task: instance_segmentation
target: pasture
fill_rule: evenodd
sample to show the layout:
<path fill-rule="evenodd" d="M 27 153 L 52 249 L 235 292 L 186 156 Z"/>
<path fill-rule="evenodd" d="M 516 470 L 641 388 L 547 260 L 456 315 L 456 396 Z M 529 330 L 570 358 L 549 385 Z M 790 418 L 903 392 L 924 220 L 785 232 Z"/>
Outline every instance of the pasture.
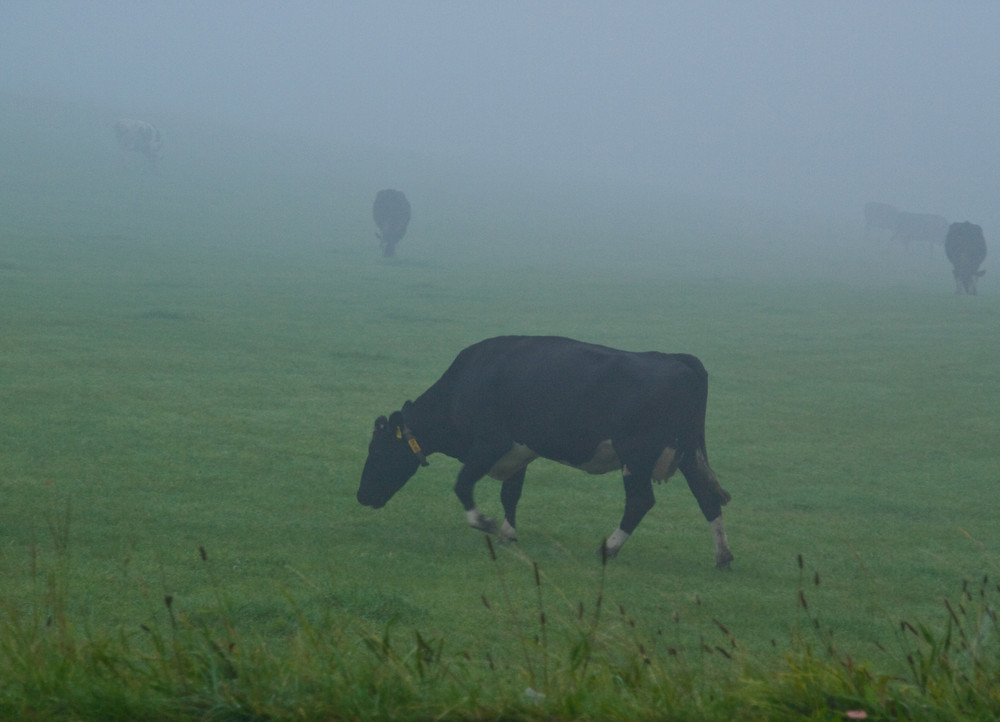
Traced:
<path fill-rule="evenodd" d="M 380 151 L 314 155 L 283 139 L 234 136 L 186 120 L 164 123 L 164 161 L 156 174 L 120 166 L 94 109 L 45 108 L 32 101 L 5 99 L 0 169 L 0 460 L 0 615 L 7 631 L 58 621 L 78 639 L 118 639 L 145 651 L 150 630 L 167 629 L 175 614 L 288 656 L 310 634 L 431 639 L 440 657 L 495 671 L 488 698 L 500 705 L 542 685 L 546 659 L 602 608 L 604 631 L 663 665 L 680 658 L 697 685 L 741 677 L 747 668 L 780 671 L 793 644 L 829 645 L 890 675 L 906 676 L 906 635 L 899 623 L 938 625 L 949 618 L 942 600 L 999 575 L 996 491 L 1000 476 L 1000 292 L 990 255 L 978 298 L 956 297 L 944 254 L 864 242 L 860 218 L 841 221 L 728 208 L 617 190 L 596 183 L 518 182 L 518 169 L 499 169 L 490 184 L 476 184 L 468 167 Z M 603 566 L 595 550 L 619 520 L 624 499 L 619 475 L 591 476 L 542 460 L 530 466 L 518 517 L 519 545 L 488 550 L 483 535 L 468 528 L 451 488 L 459 463 L 438 455 L 381 511 L 364 510 L 354 498 L 374 419 L 422 393 L 470 342 L 505 333 L 565 335 L 624 349 L 695 353 L 709 369 L 708 450 L 714 470 L 734 499 L 724 512 L 735 560 L 730 574 L 714 569 L 710 533 L 680 475 L 656 489 L 658 501 L 618 558 Z M 413 220 L 394 260 L 380 259 L 370 212 L 379 187 L 401 187 L 413 203 Z M 481 510 L 499 513 L 499 483 L 485 478 L 476 489 Z M 0 666 L 15 669 L 10 641 Z"/>

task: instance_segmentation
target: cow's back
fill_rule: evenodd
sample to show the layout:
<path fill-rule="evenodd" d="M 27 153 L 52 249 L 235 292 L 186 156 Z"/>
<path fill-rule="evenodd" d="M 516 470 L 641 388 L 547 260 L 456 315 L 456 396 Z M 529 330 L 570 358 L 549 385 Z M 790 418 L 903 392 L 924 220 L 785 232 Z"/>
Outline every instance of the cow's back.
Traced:
<path fill-rule="evenodd" d="M 678 441 L 695 444 L 704 428 L 704 413 L 707 396 L 707 372 L 695 356 L 654 352 L 627 352 L 559 337 L 506 336 L 486 340 L 464 349 L 428 395 L 447 396 L 448 415 L 455 431 L 472 435 L 472 429 L 493 424 L 544 456 L 572 461 L 585 459 L 597 443 L 607 439 L 653 435 L 672 438 L 683 433 L 687 438 Z"/>
<path fill-rule="evenodd" d="M 411 216 L 411 207 L 404 193 L 394 189 L 384 189 L 377 192 L 373 207 L 373 219 L 380 228 L 387 224 L 391 224 L 395 228 L 400 228 L 404 233 Z"/>
<path fill-rule="evenodd" d="M 948 230 L 945 245 L 946 256 L 956 267 L 968 265 L 975 269 L 986 258 L 986 246 L 985 239 L 982 229 L 979 225 L 969 222 L 952 223 Z"/>
<path fill-rule="evenodd" d="M 890 230 L 894 230 L 898 216 L 898 210 L 893 206 L 885 203 L 875 202 L 869 202 L 864 205 L 863 209 L 863 213 L 865 221 L 866 229 Z"/>

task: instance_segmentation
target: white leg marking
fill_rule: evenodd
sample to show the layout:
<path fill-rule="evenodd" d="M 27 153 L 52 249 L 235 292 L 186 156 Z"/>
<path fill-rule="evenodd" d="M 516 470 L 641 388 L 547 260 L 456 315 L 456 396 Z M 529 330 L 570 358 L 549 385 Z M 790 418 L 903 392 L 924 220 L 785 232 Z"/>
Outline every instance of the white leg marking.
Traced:
<path fill-rule="evenodd" d="M 487 533 L 493 534 L 497 534 L 497 527 L 494 520 L 484 516 L 475 508 L 466 511 L 467 519 L 468 524 L 472 527 Z"/>
<path fill-rule="evenodd" d="M 501 527 L 499 535 L 502 541 L 507 542 L 513 542 L 517 541 L 516 531 L 514 527 L 510 525 L 508 521 L 505 519 Z"/>
<path fill-rule="evenodd" d="M 630 536 L 630 534 L 623 531 L 621 528 L 617 528 L 605 542 L 605 552 L 607 556 L 612 558 L 616 556 L 621 548 Z"/>
<path fill-rule="evenodd" d="M 716 558 L 716 566 L 720 568 L 728 568 L 734 557 L 729 549 L 728 542 L 724 526 L 722 515 L 709 523 L 712 531 L 714 545 Z"/>

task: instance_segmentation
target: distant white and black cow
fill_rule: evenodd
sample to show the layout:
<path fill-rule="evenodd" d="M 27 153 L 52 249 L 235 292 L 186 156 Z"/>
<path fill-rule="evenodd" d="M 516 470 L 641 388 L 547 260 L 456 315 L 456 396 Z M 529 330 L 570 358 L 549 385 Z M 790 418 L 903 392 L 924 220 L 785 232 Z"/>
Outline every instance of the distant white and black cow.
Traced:
<path fill-rule="evenodd" d="M 400 191 L 392 189 L 383 189 L 377 193 L 373 206 L 373 219 L 378 229 L 376 236 L 380 241 L 383 256 L 388 257 L 394 256 L 397 243 L 402 239 L 406 232 L 411 216 L 411 207 L 405 195 Z"/>
<path fill-rule="evenodd" d="M 133 151 L 142 155 L 148 160 L 150 167 L 155 166 L 161 147 L 161 137 L 159 129 L 150 123 L 143 121 L 131 119 L 120 119 L 114 125 L 117 142 L 123 155 Z"/>
<path fill-rule="evenodd" d="M 866 239 L 870 238 L 873 230 L 878 234 L 895 230 L 899 213 L 895 207 L 889 204 L 877 202 L 869 202 L 864 205 L 863 210 L 865 225 L 865 235 Z"/>
<path fill-rule="evenodd" d="M 926 243 L 931 250 L 936 246 L 943 245 L 949 228 L 949 221 L 940 215 L 921 213 L 899 212 L 891 240 L 901 242 L 906 248 L 912 243 Z"/>
<path fill-rule="evenodd" d="M 722 508 L 730 499 L 709 466 L 704 435 L 709 375 L 694 355 L 651 352 L 628 352 L 560 337 L 505 336 L 482 341 L 462 350 L 441 378 L 419 397 L 388 417 L 378 416 L 356 498 L 361 504 L 380 509 L 399 491 L 431 454 L 439 452 L 463 462 L 454 489 L 465 510 L 469 526 L 515 542 L 515 515 L 528 463 L 542 456 L 597 475 L 621 469 L 625 492 L 625 510 L 619 525 L 600 548 L 607 557 L 615 556 L 655 502 L 651 481 L 666 481 L 679 467 L 712 530 L 717 567 L 726 568 L 732 560 L 723 523 Z M 485 474 L 502 481 L 500 496 L 505 517 L 501 526 L 478 511 L 472 494 L 476 484 Z"/>
<path fill-rule="evenodd" d="M 956 293 L 973 295 L 977 295 L 977 280 L 985 274 L 985 270 L 979 270 L 980 265 L 986 257 L 987 251 L 984 235 L 981 226 L 968 222 L 950 224 L 945 242 L 946 256 L 953 266 L 953 274 L 956 284 Z"/>

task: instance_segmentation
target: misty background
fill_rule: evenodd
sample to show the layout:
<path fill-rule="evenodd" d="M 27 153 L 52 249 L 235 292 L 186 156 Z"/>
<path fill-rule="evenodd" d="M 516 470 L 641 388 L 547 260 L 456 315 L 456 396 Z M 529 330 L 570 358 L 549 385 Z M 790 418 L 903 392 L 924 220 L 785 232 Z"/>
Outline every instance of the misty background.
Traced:
<path fill-rule="evenodd" d="M 579 184 L 645 200 L 602 214 L 599 232 L 613 236 L 618 213 L 641 225 L 642 205 L 664 203 L 664 216 L 650 213 L 649 225 L 661 225 L 673 208 L 699 208 L 687 221 L 691 227 L 753 212 L 778 217 L 815 218 L 834 237 L 861 235 L 861 205 L 871 200 L 981 224 L 992 246 L 1000 220 L 995 200 L 1000 145 L 997 140 L 1000 5 L 995 3 L 911 2 L 384 2 L 65 2 L 6 0 L 0 4 L 0 95 L 15 98 L 76 103 L 154 122 L 163 131 L 162 174 L 182 179 L 185 165 L 215 148 L 238 168 L 263 154 L 276 161 L 292 147 L 298 160 L 319 159 L 298 203 L 322 203 L 325 195 L 356 193 L 360 218 L 350 232 L 371 239 L 370 203 L 378 187 L 400 186 L 414 202 L 413 236 L 433 235 L 435 220 L 449 211 L 443 193 L 421 203 L 421 185 L 440 185 L 447 174 L 464 191 L 452 194 L 452 205 L 474 203 L 501 185 L 514 199 L 496 213 L 518 213 L 516 196 L 549 188 L 555 203 Z M 595 225 L 580 218 L 595 210 L 592 202 L 565 199 L 565 236 Z M 85 145 L 102 133 L 99 152 L 113 159 L 111 131 L 95 122 L 78 140 Z M 255 142 L 235 144 L 224 129 L 235 128 Z M 356 179 L 356 184 L 326 182 L 335 172 Z M 767 240 L 770 231 L 757 229 L 746 241 Z M 471 234 L 480 220 L 468 217 L 461 232 Z"/>

